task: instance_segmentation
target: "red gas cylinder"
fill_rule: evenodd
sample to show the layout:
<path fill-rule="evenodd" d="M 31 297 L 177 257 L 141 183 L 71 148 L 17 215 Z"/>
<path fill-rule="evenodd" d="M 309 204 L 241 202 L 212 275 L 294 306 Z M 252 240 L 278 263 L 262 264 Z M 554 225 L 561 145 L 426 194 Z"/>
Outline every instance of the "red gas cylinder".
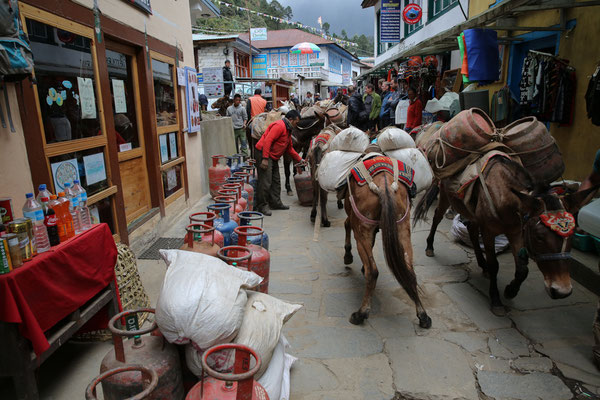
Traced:
<path fill-rule="evenodd" d="M 238 226 L 240 222 L 240 218 L 237 214 L 237 209 L 242 208 L 237 204 L 235 196 L 228 196 L 220 195 L 214 198 L 214 199 L 216 203 L 222 203 L 229 204 L 230 206 L 230 219 L 235 222 Z"/>
<path fill-rule="evenodd" d="M 252 250 L 245 246 L 234 245 L 230 246 L 226 246 L 220 249 L 217 256 L 228 264 L 237 268 L 247 271 L 249 271 L 251 259 L 253 254 Z"/>
<path fill-rule="evenodd" d="M 125 400 L 139 400 L 148 399 L 152 392 L 156 389 L 158 382 L 158 376 L 155 371 L 139 365 L 130 365 L 112 369 L 105 372 L 95 378 L 88 386 L 85 393 L 86 400 L 98 400 L 96 390 L 98 384 L 103 382 L 106 379 L 115 375 L 128 372 L 141 372 L 138 377 L 141 377 L 140 386 L 145 386 L 142 391 Z"/>
<path fill-rule="evenodd" d="M 239 191 L 235 188 L 226 188 L 222 186 L 221 188 L 218 192 L 219 196 L 224 196 L 233 197 L 235 200 L 235 212 L 237 213 L 245 211 L 244 203 L 239 195 Z"/>
<path fill-rule="evenodd" d="M 263 293 L 268 293 L 269 276 L 270 268 L 270 252 L 261 246 L 250 244 L 247 239 L 248 236 L 258 236 L 262 238 L 264 232 L 262 228 L 251 226 L 239 226 L 233 230 L 238 236 L 238 245 L 241 246 L 248 247 L 252 252 L 252 256 L 249 262 L 249 270 L 263 277 L 263 282 L 255 289 Z"/>
<path fill-rule="evenodd" d="M 186 229 L 185 243 L 180 249 L 209 255 L 215 257 L 217 256 L 220 246 L 216 245 L 214 240 L 216 228 L 207 225 L 195 223 L 187 226 Z"/>
<path fill-rule="evenodd" d="M 221 186 L 227 190 L 236 190 L 237 192 L 237 199 L 239 204 L 243 207 L 243 211 L 247 211 L 248 209 L 248 200 L 243 197 L 242 194 L 243 187 L 243 183 L 227 183 Z"/>
<path fill-rule="evenodd" d="M 209 183 L 210 193 L 213 198 L 218 195 L 218 191 L 221 186 L 226 183 L 226 179 L 231 176 L 231 172 L 230 168 L 224 163 L 227 159 L 227 157 L 223 155 L 216 155 L 212 157 L 213 165 L 209 169 Z"/>
<path fill-rule="evenodd" d="M 313 201 L 313 184 L 310 173 L 308 170 L 308 166 L 304 164 L 295 164 L 297 174 L 293 176 L 294 181 L 299 201 L 302 206 L 311 206 Z"/>
<path fill-rule="evenodd" d="M 244 179 L 244 190 L 249 193 L 248 194 L 248 211 L 252 211 L 253 209 L 254 195 L 254 189 L 250 183 L 250 179 L 251 175 L 249 172 L 237 172 L 233 175 Z M 247 167 L 243 168 L 246 169 Z"/>
<path fill-rule="evenodd" d="M 187 396 L 185 400 L 270 400 L 266 391 L 253 377 L 261 367 L 261 360 L 257 353 L 247 346 L 236 344 L 221 344 L 209 348 L 202 357 L 202 368 L 209 376 L 203 377 L 201 382 L 194 386 Z M 251 369 L 252 361 L 251 356 L 255 361 Z"/>
<path fill-rule="evenodd" d="M 211 212 L 199 212 L 190 215 L 189 218 L 190 224 L 196 223 L 205 224 L 211 227 L 214 227 L 214 222 L 217 217 L 215 213 Z M 213 234 L 214 234 L 214 243 L 220 247 L 224 247 L 224 239 L 223 235 L 220 231 L 216 230 L 212 233 L 208 233 L 205 238 L 203 235 L 203 240 L 210 240 Z"/>
<path fill-rule="evenodd" d="M 125 311 L 114 316 L 109 322 L 109 328 L 113 335 L 114 350 L 109 351 L 102 361 L 100 369 L 101 373 L 117 368 L 124 367 L 131 364 L 143 366 L 156 372 L 159 380 L 155 390 L 144 398 L 149 400 L 168 399 L 183 400 L 185 395 L 182 380 L 182 373 L 179 355 L 175 346 L 166 342 L 162 335 L 140 336 L 157 330 L 156 322 L 152 323 L 150 327 L 143 329 L 127 330 L 115 328 L 116 321 L 126 320 L 128 326 L 132 319 L 127 317 L 143 312 L 154 313 L 154 309 L 145 308 L 132 311 Z M 102 383 L 103 392 L 105 400 L 118 400 L 127 399 L 143 390 L 143 386 L 139 379 L 139 372 L 131 371 L 104 377 Z M 124 337 L 134 338 L 123 342 Z M 138 324 L 134 319 L 134 327 Z"/>

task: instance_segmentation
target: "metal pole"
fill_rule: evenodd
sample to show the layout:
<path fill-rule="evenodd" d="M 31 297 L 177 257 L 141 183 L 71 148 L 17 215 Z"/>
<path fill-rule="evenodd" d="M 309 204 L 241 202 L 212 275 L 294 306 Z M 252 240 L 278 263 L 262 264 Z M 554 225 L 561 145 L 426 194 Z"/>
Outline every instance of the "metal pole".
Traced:
<path fill-rule="evenodd" d="M 245 0 L 245 4 L 247 9 L 249 30 L 249 71 L 251 82 L 251 92 L 249 98 L 253 93 L 254 86 L 253 84 L 253 80 L 252 59 L 252 49 L 251 28 L 251 23 L 250 12 L 248 4 L 248 0 Z"/>

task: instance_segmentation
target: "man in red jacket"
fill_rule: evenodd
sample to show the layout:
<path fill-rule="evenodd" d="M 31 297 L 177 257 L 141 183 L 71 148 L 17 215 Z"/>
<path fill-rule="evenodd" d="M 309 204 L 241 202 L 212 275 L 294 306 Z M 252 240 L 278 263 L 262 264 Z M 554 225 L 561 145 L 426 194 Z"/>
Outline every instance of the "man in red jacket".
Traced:
<path fill-rule="evenodd" d="M 283 210 L 289 209 L 289 206 L 284 205 L 281 200 L 281 183 L 279 169 L 279 159 L 287 152 L 294 160 L 297 164 L 303 160 L 293 148 L 291 136 L 292 129 L 298 124 L 300 117 L 299 113 L 295 110 L 290 110 L 283 119 L 271 123 L 256 145 L 256 159 L 259 164 L 256 204 L 256 210 L 268 216 L 272 215 L 270 208 L 276 210 L 280 209 Z"/>

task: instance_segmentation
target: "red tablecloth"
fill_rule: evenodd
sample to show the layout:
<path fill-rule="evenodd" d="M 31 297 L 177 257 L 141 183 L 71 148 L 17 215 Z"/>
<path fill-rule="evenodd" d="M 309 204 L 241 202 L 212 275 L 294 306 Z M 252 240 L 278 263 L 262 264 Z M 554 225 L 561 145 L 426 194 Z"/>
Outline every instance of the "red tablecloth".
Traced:
<path fill-rule="evenodd" d="M 5 275 L 0 275 L 0 321 L 19 324 L 20 333 L 32 342 L 35 353 L 39 355 L 50 347 L 44 332 L 86 303 L 113 280 L 115 276 L 114 268 L 117 257 L 117 250 L 112 234 L 106 224 L 100 224 L 87 231 L 39 255 L 19 268 Z"/>

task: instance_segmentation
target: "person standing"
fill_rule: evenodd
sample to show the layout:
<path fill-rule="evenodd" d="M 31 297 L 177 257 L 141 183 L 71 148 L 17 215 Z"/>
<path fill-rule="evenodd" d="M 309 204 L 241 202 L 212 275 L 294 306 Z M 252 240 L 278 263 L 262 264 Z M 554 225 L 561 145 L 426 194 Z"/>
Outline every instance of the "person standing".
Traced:
<path fill-rule="evenodd" d="M 389 82 L 383 82 L 382 87 L 383 92 L 381 93 L 382 104 L 379 115 L 379 130 L 380 130 L 386 127 L 390 124 L 390 108 L 388 102 L 389 102 L 389 98 L 392 92 L 389 89 Z"/>
<path fill-rule="evenodd" d="M 290 100 L 294 105 L 294 106 L 297 110 L 300 106 L 299 100 L 298 99 L 295 95 L 295 93 L 291 93 L 290 96 Z"/>
<path fill-rule="evenodd" d="M 225 65 L 222 70 L 223 71 L 224 91 L 226 97 L 229 97 L 233 89 L 233 76 L 231 70 L 231 65 L 229 60 L 225 60 Z"/>
<path fill-rule="evenodd" d="M 363 95 L 363 100 L 366 109 L 369 114 L 369 120 L 368 118 L 367 128 L 374 132 L 377 126 L 377 122 L 381 108 L 381 97 L 375 92 L 375 88 L 373 84 L 369 83 L 366 87 L 364 97 Z"/>
<path fill-rule="evenodd" d="M 396 109 L 399 103 L 401 97 L 401 93 L 399 92 L 398 81 L 396 77 L 391 83 L 391 93 L 388 99 L 389 115 L 389 125 L 395 125 L 396 123 L 395 119 L 396 113 Z"/>
<path fill-rule="evenodd" d="M 310 91 L 308 91 L 302 105 L 304 107 L 310 107 L 314 104 L 314 100 Z"/>
<path fill-rule="evenodd" d="M 384 90 L 383 85 L 385 81 L 386 80 L 382 78 L 378 80 L 378 82 L 377 93 L 379 94 L 382 99 L 383 97 Z"/>
<path fill-rule="evenodd" d="M 295 110 L 290 110 L 283 119 L 274 122 L 270 124 L 256 146 L 255 159 L 259 162 L 256 205 L 256 210 L 268 216 L 272 215 L 270 209 L 277 210 L 284 210 L 289 209 L 289 206 L 283 204 L 281 200 L 281 183 L 279 169 L 279 159 L 285 154 L 290 155 L 296 163 L 300 163 L 302 159 L 294 149 L 292 145 L 291 132 L 297 125 L 300 119 L 300 114 Z"/>
<path fill-rule="evenodd" d="M 246 129 L 248 118 L 247 111 L 241 104 L 241 94 L 234 94 L 233 105 L 229 106 L 227 109 L 226 115 L 232 118 L 236 148 L 239 153 L 249 156 L 249 154 L 246 136 Z"/>
<path fill-rule="evenodd" d="M 366 131 L 367 127 L 368 117 L 368 113 L 363 102 L 362 98 L 359 93 L 353 85 L 348 88 L 349 99 L 347 119 L 348 125 L 351 125 L 361 130 Z"/>
<path fill-rule="evenodd" d="M 265 112 L 266 108 L 267 102 L 262 96 L 262 89 L 255 89 L 254 95 L 247 100 L 246 105 L 246 111 L 248 115 L 252 118 L 257 115 Z"/>
<path fill-rule="evenodd" d="M 320 95 L 319 93 L 315 93 L 314 97 L 314 101 L 315 103 L 320 101 L 321 99 L 320 100 Z"/>
<path fill-rule="evenodd" d="M 410 104 L 408 108 L 406 127 L 406 131 L 409 133 L 413 129 L 421 125 L 422 123 L 422 115 L 423 107 L 421 102 L 418 98 L 416 88 L 412 87 L 408 89 L 408 96 Z"/>

